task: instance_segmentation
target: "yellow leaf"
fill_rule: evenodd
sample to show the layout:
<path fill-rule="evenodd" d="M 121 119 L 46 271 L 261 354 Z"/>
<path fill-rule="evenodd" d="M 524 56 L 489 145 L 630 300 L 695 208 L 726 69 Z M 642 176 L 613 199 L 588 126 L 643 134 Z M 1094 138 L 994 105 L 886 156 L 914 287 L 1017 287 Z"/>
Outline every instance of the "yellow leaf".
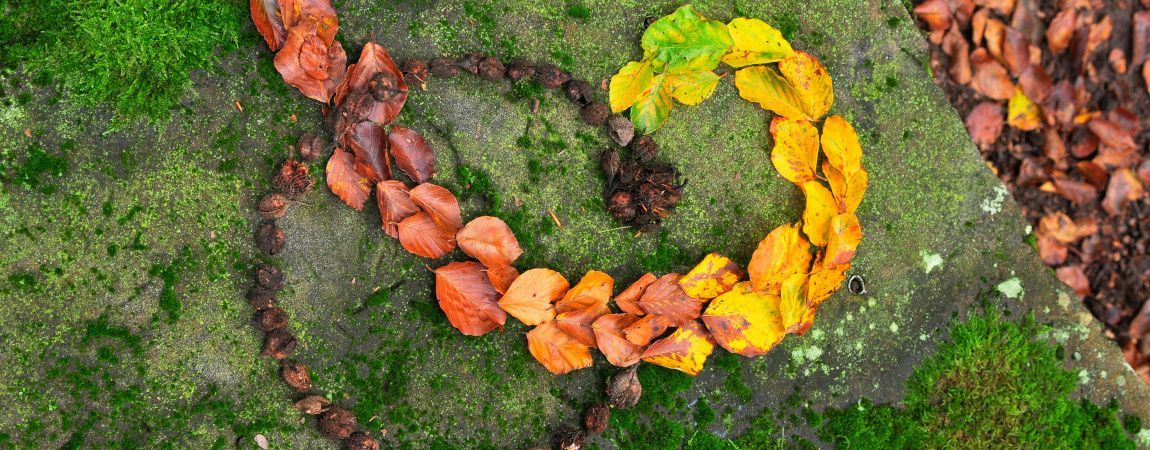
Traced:
<path fill-rule="evenodd" d="M 816 58 L 804 51 L 795 51 L 792 56 L 779 62 L 779 71 L 798 95 L 808 120 L 816 121 L 824 115 L 830 108 L 833 102 L 833 84 L 828 72 Z"/>
<path fill-rule="evenodd" d="M 815 179 L 815 173 L 818 156 L 818 132 L 815 127 L 805 120 L 799 120 L 780 118 L 773 125 L 775 145 L 771 153 L 771 159 L 775 168 L 785 179 L 799 185 Z"/>
<path fill-rule="evenodd" d="M 730 259 L 717 253 L 710 253 L 695 267 L 678 281 L 680 288 L 690 297 L 707 300 L 714 298 L 732 289 L 743 275 L 743 271 Z"/>
<path fill-rule="evenodd" d="M 771 231 L 758 245 L 748 265 L 748 272 L 751 285 L 754 290 L 769 293 L 778 293 L 780 284 L 789 277 L 795 274 L 806 273 L 810 266 L 811 258 L 808 241 L 800 234 L 799 225 L 782 225 Z"/>
<path fill-rule="evenodd" d="M 853 257 L 862 237 L 862 230 L 857 218 L 853 213 L 837 214 L 831 221 L 828 242 L 823 266 L 828 268 L 848 264 Z"/>
<path fill-rule="evenodd" d="M 826 178 L 836 204 L 837 212 L 842 213 L 854 213 L 860 204 L 868 184 L 868 173 L 860 168 L 850 179 L 845 179 L 840 171 L 824 161 L 822 165 L 822 171 Z"/>
<path fill-rule="evenodd" d="M 862 150 L 856 133 L 851 124 L 841 117 L 836 115 L 827 118 L 823 125 L 821 140 L 822 148 L 828 162 L 846 177 L 850 177 L 862 168 L 861 160 L 862 156 Z"/>
<path fill-rule="evenodd" d="M 1008 103 L 1007 123 L 1016 128 L 1023 131 L 1029 131 L 1037 129 L 1041 126 L 1039 107 L 1032 102 L 1018 86 Z"/>
<path fill-rule="evenodd" d="M 829 190 L 817 181 L 809 181 L 802 185 L 806 200 L 806 206 L 803 215 L 803 231 L 814 246 L 826 246 L 831 219 L 839 213 L 833 196 Z"/>
<path fill-rule="evenodd" d="M 706 358 L 712 353 L 714 346 L 714 341 L 706 329 L 697 321 L 693 320 L 680 327 L 667 337 L 652 343 L 642 355 L 642 360 L 660 366 L 681 371 L 693 376 L 697 375 L 702 369 Z"/>
<path fill-rule="evenodd" d="M 649 86 L 654 75 L 650 60 L 646 60 L 638 62 L 632 61 L 623 66 L 610 80 L 609 93 L 609 101 L 612 112 L 617 113 L 627 109 L 633 105 L 640 94 Z"/>
<path fill-rule="evenodd" d="M 672 87 L 672 95 L 674 99 L 686 105 L 696 105 L 700 103 L 711 96 L 718 84 L 720 77 L 714 73 L 709 71 L 700 71 L 698 72 L 690 72 L 675 74 L 667 81 Z"/>
<path fill-rule="evenodd" d="M 730 52 L 723 57 L 722 62 L 737 68 L 751 65 L 775 62 L 791 56 L 793 52 L 791 45 L 786 41 L 781 32 L 770 25 L 758 19 L 736 18 L 727 25 L 734 44 Z"/>
<path fill-rule="evenodd" d="M 826 268 L 821 264 L 816 264 L 816 268 L 812 272 L 809 277 L 807 288 L 808 301 L 812 304 L 817 305 L 829 297 L 838 290 L 846 278 L 845 271 L 851 266 L 847 265 L 843 265 L 831 268 Z"/>
<path fill-rule="evenodd" d="M 800 120 L 805 120 L 809 119 L 805 111 L 799 94 L 780 74 L 770 67 L 762 66 L 752 66 L 738 70 L 735 75 L 735 84 L 741 97 L 749 101 L 757 103 L 762 107 L 784 117 Z"/>
<path fill-rule="evenodd" d="M 782 283 L 779 308 L 783 327 L 789 333 L 801 327 L 805 315 L 808 307 L 807 294 L 807 288 L 808 276 L 805 274 L 795 274 L 788 278 Z"/>
<path fill-rule="evenodd" d="M 631 107 L 630 118 L 639 134 L 649 134 L 660 128 L 667 118 L 672 107 L 671 100 L 671 87 L 666 81 L 666 74 L 660 74 L 653 77 L 650 84 L 642 90 Z"/>
<path fill-rule="evenodd" d="M 714 299 L 701 317 L 704 323 L 718 344 L 730 352 L 750 357 L 761 355 L 766 353 L 783 339 L 785 332 L 779 310 L 780 297 L 752 291 L 747 281 L 736 285 L 733 289 Z"/>

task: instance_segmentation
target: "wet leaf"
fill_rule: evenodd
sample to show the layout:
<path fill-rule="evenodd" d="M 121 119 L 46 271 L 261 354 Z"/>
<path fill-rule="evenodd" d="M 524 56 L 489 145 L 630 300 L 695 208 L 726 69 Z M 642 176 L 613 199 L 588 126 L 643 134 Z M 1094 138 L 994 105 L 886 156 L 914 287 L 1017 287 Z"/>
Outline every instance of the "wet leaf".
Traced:
<path fill-rule="evenodd" d="M 287 38 L 282 47 L 274 56 L 274 65 L 286 83 L 300 90 L 305 96 L 321 102 L 327 103 L 335 91 L 336 86 L 344 79 L 347 57 L 339 41 L 326 46 L 317 35 L 318 22 L 314 19 L 309 19 L 289 29 Z"/>
<path fill-rule="evenodd" d="M 279 5 L 279 0 L 250 0 L 249 3 L 251 16 L 257 30 L 267 43 L 271 51 L 276 52 L 282 47 L 287 38 L 287 31 L 280 16 Z"/>
<path fill-rule="evenodd" d="M 803 215 L 803 231 L 814 246 L 826 246 L 831 219 L 839 213 L 832 193 L 818 181 L 810 181 L 801 185 L 807 200 Z"/>
<path fill-rule="evenodd" d="M 649 134 L 660 128 L 666 120 L 672 108 L 671 86 L 667 81 L 667 74 L 660 74 L 653 77 L 650 84 L 643 89 L 636 97 L 635 102 L 631 105 L 630 118 L 637 132 L 641 134 Z"/>
<path fill-rule="evenodd" d="M 353 156 L 339 148 L 335 148 L 326 166 L 326 180 L 330 190 L 348 205 L 357 210 L 362 210 L 364 204 L 368 198 L 370 191 L 370 181 L 357 173 L 354 169 Z"/>
<path fill-rule="evenodd" d="M 488 277 L 496 291 L 503 295 L 513 282 L 517 279 L 520 274 L 513 266 L 505 266 L 507 267 L 495 268 L 488 268 L 487 272 Z"/>
<path fill-rule="evenodd" d="M 397 227 L 400 243 L 408 252 L 424 258 L 435 259 L 445 256 L 455 248 L 455 230 L 446 229 L 436 223 L 432 217 L 426 212 L 421 211 L 401 221 Z"/>
<path fill-rule="evenodd" d="M 1092 293 L 1088 279 L 1085 274 L 1081 265 L 1070 265 L 1056 269 L 1056 274 L 1059 280 L 1068 285 L 1080 298 L 1088 296 Z"/>
<path fill-rule="evenodd" d="M 746 66 L 776 62 L 791 56 L 794 52 L 791 46 L 779 31 L 770 25 L 758 19 L 750 18 L 734 18 L 728 25 L 728 30 L 731 36 L 733 45 L 729 53 L 722 57 L 722 62 L 737 68 Z"/>
<path fill-rule="evenodd" d="M 971 56 L 971 61 L 974 71 L 970 87 L 979 93 L 994 100 L 1006 100 L 1013 96 L 1015 87 L 1006 69 L 990 56 L 982 49 L 976 49 Z"/>
<path fill-rule="evenodd" d="M 628 314 L 606 314 L 597 319 L 592 325 L 598 349 L 602 352 L 610 364 L 620 367 L 625 367 L 638 363 L 645 348 L 627 340 L 622 331 L 638 320 L 639 316 Z"/>
<path fill-rule="evenodd" d="M 815 179 L 816 164 L 818 159 L 819 139 L 818 132 L 815 127 L 805 120 L 796 120 L 784 118 L 776 118 L 772 127 L 775 144 L 771 154 L 771 160 L 775 168 L 785 179 L 799 185 Z"/>
<path fill-rule="evenodd" d="M 641 93 L 650 86 L 654 75 L 650 59 L 639 62 L 629 62 L 621 68 L 619 72 L 611 78 L 609 89 L 609 102 L 613 113 L 619 113 L 631 107 L 636 101 Z"/>
<path fill-rule="evenodd" d="M 689 296 L 680 288 L 678 282 L 681 278 L 681 274 L 671 273 L 663 276 L 647 287 L 639 301 L 640 307 L 649 314 L 662 316 L 668 319 L 671 326 L 679 326 L 698 317 L 700 313 L 703 301 Z"/>
<path fill-rule="evenodd" d="M 815 269 L 811 272 L 807 280 L 807 299 L 808 303 L 816 305 L 828 298 L 838 290 L 846 279 L 845 271 L 849 269 L 850 265 L 842 265 L 833 267 L 829 267 L 824 264 L 818 264 Z"/>
<path fill-rule="evenodd" d="M 335 105 L 344 105 L 350 95 L 355 94 L 361 95 L 367 103 L 362 111 L 356 111 L 357 116 L 383 125 L 390 124 L 399 113 L 407 98 L 408 89 L 402 73 L 392 59 L 385 48 L 373 42 L 369 42 L 363 47 L 358 61 L 347 68 L 347 73 L 342 83 L 337 86 L 334 99 Z M 381 75 L 395 84 L 385 101 L 380 101 L 367 94 L 370 82 L 377 74 Z"/>
<path fill-rule="evenodd" d="M 387 143 L 385 130 L 380 126 L 372 122 L 364 121 L 356 124 L 344 140 L 355 156 L 355 170 L 373 184 L 393 178 L 387 151 Z"/>
<path fill-rule="evenodd" d="M 810 245 L 800 232 L 799 228 L 796 224 L 779 226 L 770 232 L 758 245 L 748 265 L 748 273 L 752 288 L 756 291 L 777 293 L 782 282 L 794 274 L 806 273 L 810 265 L 811 257 L 809 249 Z"/>
<path fill-rule="evenodd" d="M 397 180 L 389 180 L 376 183 L 376 196 L 381 216 L 381 226 L 387 235 L 393 238 L 398 238 L 398 224 L 407 218 L 419 212 L 419 208 L 411 201 L 407 186 Z"/>
<path fill-rule="evenodd" d="M 834 216 L 830 223 L 829 235 L 824 263 L 824 267 L 833 267 L 848 264 L 853 257 L 862 238 L 862 230 L 857 218 L 853 213 L 845 213 Z"/>
<path fill-rule="evenodd" d="M 783 339 L 785 332 L 779 310 L 779 297 L 751 290 L 749 283 L 744 282 L 737 285 L 731 290 L 712 300 L 701 319 L 718 344 L 730 352 L 750 357 L 764 355 Z"/>
<path fill-rule="evenodd" d="M 1037 129 L 1042 125 L 1040 117 L 1040 110 L 1023 92 L 1021 88 L 1016 88 L 1014 94 L 1011 98 L 1008 104 L 1008 116 L 1007 123 L 1016 128 L 1023 131 L 1031 131 Z"/>
<path fill-rule="evenodd" d="M 671 320 L 662 316 L 654 315 L 646 315 L 637 320 L 623 330 L 625 338 L 633 344 L 645 347 L 671 327 Z"/>
<path fill-rule="evenodd" d="M 502 268 L 510 265 L 522 254 L 522 250 L 512 231 L 504 221 L 496 217 L 490 216 L 481 216 L 472 220 L 458 232 L 456 237 L 460 248 L 464 253 L 478 260 L 488 268 Z"/>
<path fill-rule="evenodd" d="M 673 75 L 665 81 L 671 86 L 671 94 L 674 99 L 686 105 L 696 105 L 700 103 L 711 96 L 718 84 L 720 77 L 714 73 L 709 71 L 700 71 L 698 72 L 690 72 Z"/>
<path fill-rule="evenodd" d="M 440 227 L 451 232 L 453 236 L 462 228 L 460 209 L 456 197 L 447 189 L 431 183 L 423 183 L 410 190 L 410 197 L 413 202 L 431 217 L 434 222 Z"/>
<path fill-rule="evenodd" d="M 649 346 L 642 356 L 643 361 L 664 367 L 681 371 L 693 376 L 697 375 L 702 369 L 706 359 L 712 352 L 714 347 L 714 340 L 706 330 L 698 321 L 692 320 L 679 328 L 669 336 L 653 343 Z"/>
<path fill-rule="evenodd" d="M 554 319 L 555 313 L 552 303 L 561 298 L 570 286 L 565 278 L 557 272 L 546 268 L 536 268 L 524 272 L 518 276 L 499 300 L 499 306 L 505 311 L 527 325 L 536 325 Z"/>
<path fill-rule="evenodd" d="M 539 325 L 527 333 L 528 348 L 531 354 L 546 368 L 554 374 L 561 375 L 574 370 L 590 367 L 593 361 L 588 347 L 560 329 L 554 322 L 546 322 Z"/>
<path fill-rule="evenodd" d="M 678 281 L 679 286 L 688 296 L 699 299 L 708 300 L 716 297 L 732 289 L 739 280 L 743 277 L 744 273 L 734 261 L 717 253 L 710 253 L 698 264 Z"/>
<path fill-rule="evenodd" d="M 556 303 L 555 308 L 557 314 L 584 309 L 598 305 L 605 307 L 609 300 L 613 291 L 614 281 L 610 276 L 603 272 L 591 270 L 587 272 L 581 280 L 564 294 L 563 298 Z"/>
<path fill-rule="evenodd" d="M 392 126 L 387 138 L 390 145 L 391 153 L 400 169 L 410 178 L 417 183 L 423 183 L 431 179 L 435 173 L 436 156 L 434 150 L 427 144 L 422 135 L 412 129 L 399 126 Z"/>
<path fill-rule="evenodd" d="M 619 309 L 627 313 L 639 316 L 647 314 L 639 305 L 639 301 L 648 286 L 659 278 L 650 273 L 646 273 L 616 296 L 614 300 Z"/>
<path fill-rule="evenodd" d="M 971 110 L 965 120 L 966 127 L 974 143 L 984 149 L 996 143 L 1001 135 L 1004 123 L 1004 114 L 1001 104 L 994 102 L 984 101 Z"/>
<path fill-rule="evenodd" d="M 453 262 L 436 269 L 436 295 L 440 306 L 452 325 L 466 335 L 478 336 L 500 327 L 506 322 L 506 314 L 495 304 L 498 295 L 490 283 L 481 265 L 474 262 Z"/>
<path fill-rule="evenodd" d="M 1128 203 L 1136 200 L 1142 197 L 1144 193 L 1144 189 L 1141 183 L 1134 173 L 1128 168 L 1121 168 L 1112 173 L 1105 195 L 1102 201 L 1102 208 L 1111 216 L 1116 216 L 1123 213 Z"/>
<path fill-rule="evenodd" d="M 672 13 L 653 22 L 643 34 L 641 44 L 645 54 L 645 59 L 650 58 L 656 72 L 685 72 L 714 70 L 733 44 L 731 35 L 724 23 L 706 18 L 697 12 L 689 4 L 681 7 Z"/>

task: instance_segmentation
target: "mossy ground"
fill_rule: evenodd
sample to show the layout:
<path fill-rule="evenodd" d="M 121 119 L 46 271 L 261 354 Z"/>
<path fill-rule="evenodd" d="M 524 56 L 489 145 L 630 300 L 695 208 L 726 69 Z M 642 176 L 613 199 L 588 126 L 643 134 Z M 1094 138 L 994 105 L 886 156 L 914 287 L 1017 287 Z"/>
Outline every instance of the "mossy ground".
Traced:
<path fill-rule="evenodd" d="M 327 445 L 293 409 L 271 361 L 257 357 L 259 339 L 242 296 L 258 256 L 250 244 L 255 200 L 269 189 L 267 178 L 299 133 L 320 129 L 318 107 L 282 83 L 252 25 L 239 19 L 237 52 L 224 56 L 215 70 L 190 74 L 195 85 L 161 128 L 124 120 L 114 107 L 84 107 L 55 88 L 34 85 L 26 72 L 4 72 L 5 101 L 0 106 L 0 304 L 0 447 L 64 446 L 176 448 L 251 445 L 250 435 L 263 432 L 276 447 L 313 448 Z M 901 3 L 697 1 L 697 10 L 723 20 L 742 15 L 765 19 L 826 62 L 838 85 L 835 111 L 850 118 L 863 135 L 873 185 L 859 213 L 867 236 L 852 272 L 867 277 L 871 297 L 841 294 L 826 304 L 812 332 L 789 340 L 766 357 L 749 360 L 718 352 L 698 379 L 647 365 L 640 371 L 648 392 L 637 410 L 617 413 L 599 447 L 718 447 L 722 442 L 745 448 L 816 444 L 806 409 L 852 404 L 863 396 L 887 403 L 903 397 L 902 381 L 932 350 L 952 312 L 972 304 L 975 293 L 1019 272 L 1030 298 L 1054 298 L 1049 279 L 1024 245 L 1019 218 L 982 207 L 997 187 L 923 70 L 925 54 Z M 689 179 L 688 196 L 663 233 L 642 237 L 618 228 L 604 213 L 596 157 L 608 138 L 578 123 L 577 113 L 561 96 L 532 85 L 494 85 L 464 76 L 413 93 L 400 120 L 422 131 L 440 154 L 437 180 L 462 198 L 466 217 L 494 213 L 510 223 L 527 251 L 519 267 L 553 266 L 574 281 L 587 269 L 607 270 L 622 284 L 647 271 L 683 270 L 712 249 L 744 261 L 767 229 L 799 218 L 801 195 L 769 167 L 766 115 L 725 84 L 701 107 L 678 107 L 656 139 Z M 583 407 L 598 399 L 609 368 L 600 360 L 594 368 L 555 378 L 534 362 L 524 348 L 522 325 L 475 339 L 451 330 L 434 301 L 427 261 L 412 257 L 380 233 L 374 205 L 355 213 L 325 191 L 321 163 L 311 165 L 318 187 L 281 222 L 290 238 L 287 252 L 271 260 L 287 272 L 290 286 L 281 298 L 318 386 L 354 410 L 365 427 L 387 430 L 387 447 L 525 447 L 545 444 L 555 425 L 575 422 Z M 671 2 L 601 1 L 555 2 L 335 1 L 341 16 L 341 39 L 351 53 L 372 36 L 401 58 L 478 51 L 548 60 L 596 83 L 636 56 L 645 17 L 663 15 L 678 5 Z M 942 268 L 925 275 L 920 265 L 924 249 L 945 258 Z M 1078 341 L 1061 327 L 1051 334 L 1069 347 Z M 174 80 L 193 67 L 167 61 Z"/>

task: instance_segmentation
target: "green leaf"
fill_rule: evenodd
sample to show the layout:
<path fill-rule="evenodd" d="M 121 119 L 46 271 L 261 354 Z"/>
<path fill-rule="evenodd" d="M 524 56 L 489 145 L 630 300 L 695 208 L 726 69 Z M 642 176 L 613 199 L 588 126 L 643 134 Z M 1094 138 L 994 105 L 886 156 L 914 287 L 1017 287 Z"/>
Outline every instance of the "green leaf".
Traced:
<path fill-rule="evenodd" d="M 709 71 L 676 74 L 672 75 L 668 82 L 672 87 L 672 95 L 674 99 L 686 105 L 695 105 L 710 97 L 713 93 L 721 77 Z"/>
<path fill-rule="evenodd" d="M 733 44 L 731 36 L 724 23 L 706 18 L 697 12 L 689 5 L 684 5 L 671 14 L 658 19 L 646 30 L 642 38 L 642 46 L 645 52 L 645 59 L 650 58 L 654 63 L 654 69 L 658 72 L 689 72 L 714 70 Z"/>
<path fill-rule="evenodd" d="M 791 46 L 783 36 L 781 32 L 770 25 L 758 19 L 735 18 L 727 26 L 733 42 L 732 50 L 722 58 L 723 62 L 737 68 L 752 65 L 775 62 L 790 57 L 794 52 Z"/>
<path fill-rule="evenodd" d="M 660 128 L 667 118 L 672 107 L 671 85 L 667 82 L 667 74 L 660 74 L 653 77 L 650 85 L 640 93 L 635 102 L 631 107 L 630 117 L 637 131 L 642 134 L 649 134 Z"/>
<path fill-rule="evenodd" d="M 612 112 L 617 113 L 627 109 L 634 104 L 640 93 L 650 85 L 654 75 L 650 59 L 639 62 L 630 62 L 621 68 L 618 73 L 611 78 L 609 89 L 609 101 Z"/>

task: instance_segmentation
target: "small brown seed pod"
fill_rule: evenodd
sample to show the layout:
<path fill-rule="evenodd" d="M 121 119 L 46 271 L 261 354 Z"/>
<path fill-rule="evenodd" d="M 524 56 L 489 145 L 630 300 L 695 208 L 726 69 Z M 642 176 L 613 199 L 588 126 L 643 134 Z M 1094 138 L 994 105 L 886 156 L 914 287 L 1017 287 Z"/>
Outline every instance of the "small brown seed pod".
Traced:
<path fill-rule="evenodd" d="M 277 267 L 270 264 L 261 264 L 255 268 L 255 281 L 259 286 L 271 291 L 276 292 L 282 290 L 284 281 L 284 273 Z"/>
<path fill-rule="evenodd" d="M 505 76 L 506 70 L 503 64 L 496 57 L 489 56 L 481 61 L 478 66 L 478 73 L 480 77 L 488 81 L 494 82 L 502 80 Z"/>
<path fill-rule="evenodd" d="M 289 202 L 288 198 L 284 195 L 279 193 L 271 193 L 264 196 L 259 202 L 257 206 L 257 212 L 263 219 L 274 220 L 279 219 L 285 216 L 288 210 Z"/>
<path fill-rule="evenodd" d="M 266 309 L 256 312 L 254 319 L 255 325 L 263 331 L 268 332 L 278 330 L 288 325 L 289 318 L 285 310 L 279 307 L 271 307 Z"/>
<path fill-rule="evenodd" d="M 423 86 L 429 78 L 430 74 L 430 69 L 428 63 L 420 59 L 410 59 L 405 61 L 401 69 L 405 77 L 406 83 L 410 86 Z"/>
<path fill-rule="evenodd" d="M 614 408 L 619 408 L 624 409 L 629 408 L 637 404 L 642 394 L 642 387 L 637 376 L 637 364 L 627 368 L 621 369 L 612 376 L 608 383 L 607 389 L 608 405 Z"/>
<path fill-rule="evenodd" d="M 347 438 L 358 426 L 357 420 L 354 415 L 348 410 L 338 406 L 333 406 L 320 414 L 317 423 L 320 433 L 329 438 L 335 440 L 341 440 Z"/>
<path fill-rule="evenodd" d="M 276 255 L 282 251 L 286 243 L 286 237 L 282 229 L 273 222 L 265 222 L 257 228 L 256 237 L 256 244 L 259 249 L 269 255 Z"/>
<path fill-rule="evenodd" d="M 630 120 L 622 116 L 612 116 L 608 122 L 608 134 L 618 145 L 626 147 L 631 142 L 634 136 L 634 125 Z"/>
<path fill-rule="evenodd" d="M 562 425 L 556 433 L 555 438 L 557 447 L 561 450 L 580 450 L 585 446 L 586 434 L 582 430 L 574 428 L 568 425 Z"/>
<path fill-rule="evenodd" d="M 619 191 L 612 195 L 608 209 L 612 216 L 622 222 L 627 222 L 633 219 L 637 212 L 634 204 L 632 195 L 628 192 L 624 191 Z"/>
<path fill-rule="evenodd" d="M 379 450 L 380 446 L 378 441 L 367 433 L 363 431 L 355 431 L 349 436 L 345 442 L 347 450 Z"/>
<path fill-rule="evenodd" d="M 553 65 L 549 64 L 541 64 L 536 66 L 535 75 L 536 79 L 546 88 L 551 89 L 559 88 L 571 79 L 570 75 Z"/>
<path fill-rule="evenodd" d="M 565 84 L 564 89 L 564 93 L 567 99 L 573 103 L 580 106 L 586 105 L 592 101 L 594 96 L 593 87 L 586 81 L 578 79 L 572 79 Z"/>
<path fill-rule="evenodd" d="M 267 334 L 264 341 L 263 352 L 266 355 L 276 359 L 284 359 L 291 355 L 294 351 L 297 345 L 297 340 L 291 333 L 286 330 L 281 328 Z"/>
<path fill-rule="evenodd" d="M 584 122 L 585 123 L 592 126 L 600 126 L 604 124 L 609 116 L 610 110 L 608 106 L 602 102 L 594 101 L 581 108 L 581 117 Z"/>
<path fill-rule="evenodd" d="M 301 363 L 285 359 L 282 361 L 280 372 L 282 379 L 293 389 L 298 392 L 307 392 L 312 386 L 308 367 Z"/>
<path fill-rule="evenodd" d="M 322 138 L 311 133 L 304 133 L 299 138 L 296 145 L 298 153 L 303 161 L 310 163 L 317 161 L 324 156 L 326 146 Z"/>
<path fill-rule="evenodd" d="M 277 300 L 274 292 L 271 290 L 261 286 L 254 286 L 247 292 L 246 297 L 250 305 L 257 311 L 261 311 L 275 306 Z"/>
<path fill-rule="evenodd" d="M 608 426 L 610 415 L 610 408 L 604 403 L 596 403 L 589 408 L 585 413 L 584 418 L 584 424 L 588 432 L 595 434 L 600 434 L 604 432 Z"/>
<path fill-rule="evenodd" d="M 330 408 L 331 402 L 327 398 L 317 395 L 311 395 L 295 402 L 294 407 L 298 410 L 309 415 L 317 415 Z"/>
<path fill-rule="evenodd" d="M 531 77 L 535 74 L 534 64 L 529 60 L 522 58 L 513 58 L 507 65 L 506 73 L 507 77 L 514 81 L 526 78 Z"/>
<path fill-rule="evenodd" d="M 437 77 L 444 78 L 451 78 L 456 76 L 460 73 L 460 68 L 453 59 L 444 57 L 439 57 L 431 60 L 429 64 L 429 69 L 431 74 Z"/>
<path fill-rule="evenodd" d="M 300 161 L 290 159 L 284 162 L 272 179 L 273 187 L 279 192 L 291 199 L 295 199 L 310 192 L 313 182 L 310 176 L 308 167 Z"/>
<path fill-rule="evenodd" d="M 479 74 L 479 65 L 487 56 L 480 53 L 467 53 L 456 62 L 456 63 L 461 69 L 474 75 Z"/>
<path fill-rule="evenodd" d="M 373 76 L 369 81 L 367 85 L 368 92 L 371 94 L 372 98 L 378 102 L 389 102 L 404 92 L 400 87 L 398 78 L 392 73 L 387 71 L 380 71 Z"/>
<path fill-rule="evenodd" d="M 658 145 L 650 135 L 643 135 L 631 143 L 631 148 L 637 160 L 645 163 L 654 160 L 658 153 L 659 149 Z"/>
<path fill-rule="evenodd" d="M 609 181 L 613 179 L 620 169 L 621 163 L 621 159 L 619 151 L 613 148 L 608 148 L 603 151 L 600 158 L 600 165 L 606 176 Z"/>

